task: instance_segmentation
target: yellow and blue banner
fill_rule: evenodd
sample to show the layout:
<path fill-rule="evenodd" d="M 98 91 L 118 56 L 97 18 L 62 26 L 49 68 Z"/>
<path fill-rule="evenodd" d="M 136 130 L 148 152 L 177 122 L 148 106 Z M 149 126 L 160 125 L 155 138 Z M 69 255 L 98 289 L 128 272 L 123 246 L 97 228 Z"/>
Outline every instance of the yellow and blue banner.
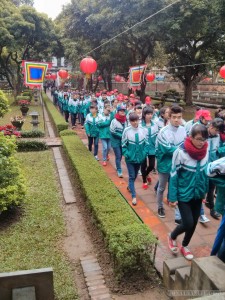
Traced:
<path fill-rule="evenodd" d="M 51 67 L 51 63 L 40 62 L 26 61 L 22 61 L 22 65 L 24 77 L 24 85 L 27 86 L 39 86 L 39 87 L 43 84 L 48 67 Z"/>
<path fill-rule="evenodd" d="M 144 80 L 144 75 L 147 65 L 140 65 L 138 66 L 134 66 L 130 67 L 129 74 L 129 88 L 132 88 L 134 90 L 140 89 L 142 81 Z"/>

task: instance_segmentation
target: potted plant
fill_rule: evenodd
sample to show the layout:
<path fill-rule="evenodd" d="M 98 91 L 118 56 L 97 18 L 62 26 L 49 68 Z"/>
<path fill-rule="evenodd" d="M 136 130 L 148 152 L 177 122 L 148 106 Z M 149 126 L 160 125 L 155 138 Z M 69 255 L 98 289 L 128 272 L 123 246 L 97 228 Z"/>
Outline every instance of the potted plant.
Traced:
<path fill-rule="evenodd" d="M 21 133 L 15 130 L 17 129 L 13 126 L 14 125 L 9 124 L 1 126 L 0 127 L 0 132 L 3 132 L 4 135 L 7 136 L 15 135 L 17 137 L 21 137 Z"/>
<path fill-rule="evenodd" d="M 19 106 L 20 104 L 20 109 L 22 113 L 23 116 L 26 116 L 28 111 L 29 111 L 29 107 L 28 107 L 30 104 L 31 103 L 27 100 L 21 100 L 19 101 L 18 102 Z"/>
<path fill-rule="evenodd" d="M 23 125 L 25 121 L 26 120 L 22 117 L 24 116 L 15 116 L 11 118 L 11 122 L 14 127 L 17 127 L 15 128 L 19 131 L 21 130 Z"/>

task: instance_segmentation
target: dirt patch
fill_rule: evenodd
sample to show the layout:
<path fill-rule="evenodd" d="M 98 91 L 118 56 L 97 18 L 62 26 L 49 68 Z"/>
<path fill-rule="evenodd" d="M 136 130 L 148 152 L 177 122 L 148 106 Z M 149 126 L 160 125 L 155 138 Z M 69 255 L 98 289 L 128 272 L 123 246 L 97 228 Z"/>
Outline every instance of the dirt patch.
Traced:
<path fill-rule="evenodd" d="M 0 231 L 3 231 L 10 227 L 12 225 L 18 222 L 21 218 L 24 212 L 24 210 L 22 206 L 14 207 L 13 206 L 7 210 L 2 212 L 0 215 Z"/>
<path fill-rule="evenodd" d="M 143 274 L 131 274 L 119 282 L 116 278 L 113 269 L 113 262 L 108 251 L 106 250 L 103 237 L 101 233 L 97 228 L 94 220 L 87 206 L 87 204 L 82 194 L 77 181 L 71 169 L 70 164 L 67 159 L 63 156 L 66 164 L 77 201 L 74 205 L 64 206 L 65 216 L 68 230 L 69 230 L 64 242 L 64 248 L 71 262 L 78 271 L 76 274 L 76 281 L 79 295 L 81 287 L 81 293 L 82 295 L 84 281 L 81 269 L 78 265 L 79 257 L 90 254 L 96 254 L 99 263 L 103 272 L 107 287 L 110 289 L 114 299 L 147 299 L 145 300 L 158 299 L 162 300 L 167 298 L 161 279 L 156 272 L 150 279 L 143 276 Z"/>

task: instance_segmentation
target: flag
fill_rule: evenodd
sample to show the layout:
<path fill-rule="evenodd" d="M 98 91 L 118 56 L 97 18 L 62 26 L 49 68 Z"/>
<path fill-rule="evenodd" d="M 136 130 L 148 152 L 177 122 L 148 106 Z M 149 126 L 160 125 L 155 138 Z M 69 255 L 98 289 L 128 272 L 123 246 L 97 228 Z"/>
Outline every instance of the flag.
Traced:
<path fill-rule="evenodd" d="M 50 63 L 40 62 L 26 61 L 22 61 L 22 65 L 24 77 L 24 85 L 29 86 L 33 86 L 37 85 L 39 86 L 43 84 L 47 70 L 50 66 L 51 69 L 52 64 Z"/>
<path fill-rule="evenodd" d="M 141 85 L 147 65 L 140 65 L 138 66 L 134 66 L 130 67 L 129 74 L 129 88 L 132 88 L 134 90 L 140 89 Z"/>

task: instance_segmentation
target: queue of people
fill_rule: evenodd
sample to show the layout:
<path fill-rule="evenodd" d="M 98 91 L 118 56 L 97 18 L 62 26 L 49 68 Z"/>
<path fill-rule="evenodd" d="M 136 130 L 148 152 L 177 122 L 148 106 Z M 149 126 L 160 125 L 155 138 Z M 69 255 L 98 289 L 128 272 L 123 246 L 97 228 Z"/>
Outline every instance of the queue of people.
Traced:
<path fill-rule="evenodd" d="M 138 204 L 136 196 L 135 183 L 137 176 L 141 174 L 143 183 L 142 188 L 147 190 L 151 181 L 151 174 L 156 168 L 158 172 L 158 181 L 155 187 L 157 211 L 160 218 L 166 218 L 164 206 L 164 194 L 168 185 L 167 201 L 175 210 L 175 218 L 176 228 L 168 235 L 168 247 L 175 255 L 178 251 L 177 237 L 181 234 L 185 233 L 180 250 L 186 259 L 190 260 L 194 257 L 188 247 L 198 222 L 205 223 L 211 221 L 204 215 L 204 205 L 209 208 L 211 217 L 218 220 L 224 215 L 225 207 L 224 193 L 225 183 L 225 113 L 218 110 L 214 119 L 209 110 L 198 108 L 193 119 L 186 122 L 183 118 L 183 109 L 177 104 L 159 109 L 152 105 L 150 97 L 146 97 L 144 104 L 133 94 L 126 96 L 116 90 L 109 92 L 105 90 L 96 94 L 83 91 L 65 91 L 56 89 L 53 94 L 54 103 L 65 117 L 65 121 L 69 122 L 70 117 L 73 130 L 79 122 L 85 131 L 88 139 L 88 148 L 91 153 L 94 144 L 94 158 L 99 161 L 98 152 L 99 139 L 102 144 L 102 164 L 105 168 L 108 163 L 111 147 L 115 155 L 115 161 L 116 171 L 119 178 L 123 178 L 122 158 L 124 157 L 129 177 L 127 189 L 131 194 L 133 206 Z M 222 259 L 225 255 L 224 217 L 218 232 L 216 244 L 211 254 L 219 253 Z"/>

